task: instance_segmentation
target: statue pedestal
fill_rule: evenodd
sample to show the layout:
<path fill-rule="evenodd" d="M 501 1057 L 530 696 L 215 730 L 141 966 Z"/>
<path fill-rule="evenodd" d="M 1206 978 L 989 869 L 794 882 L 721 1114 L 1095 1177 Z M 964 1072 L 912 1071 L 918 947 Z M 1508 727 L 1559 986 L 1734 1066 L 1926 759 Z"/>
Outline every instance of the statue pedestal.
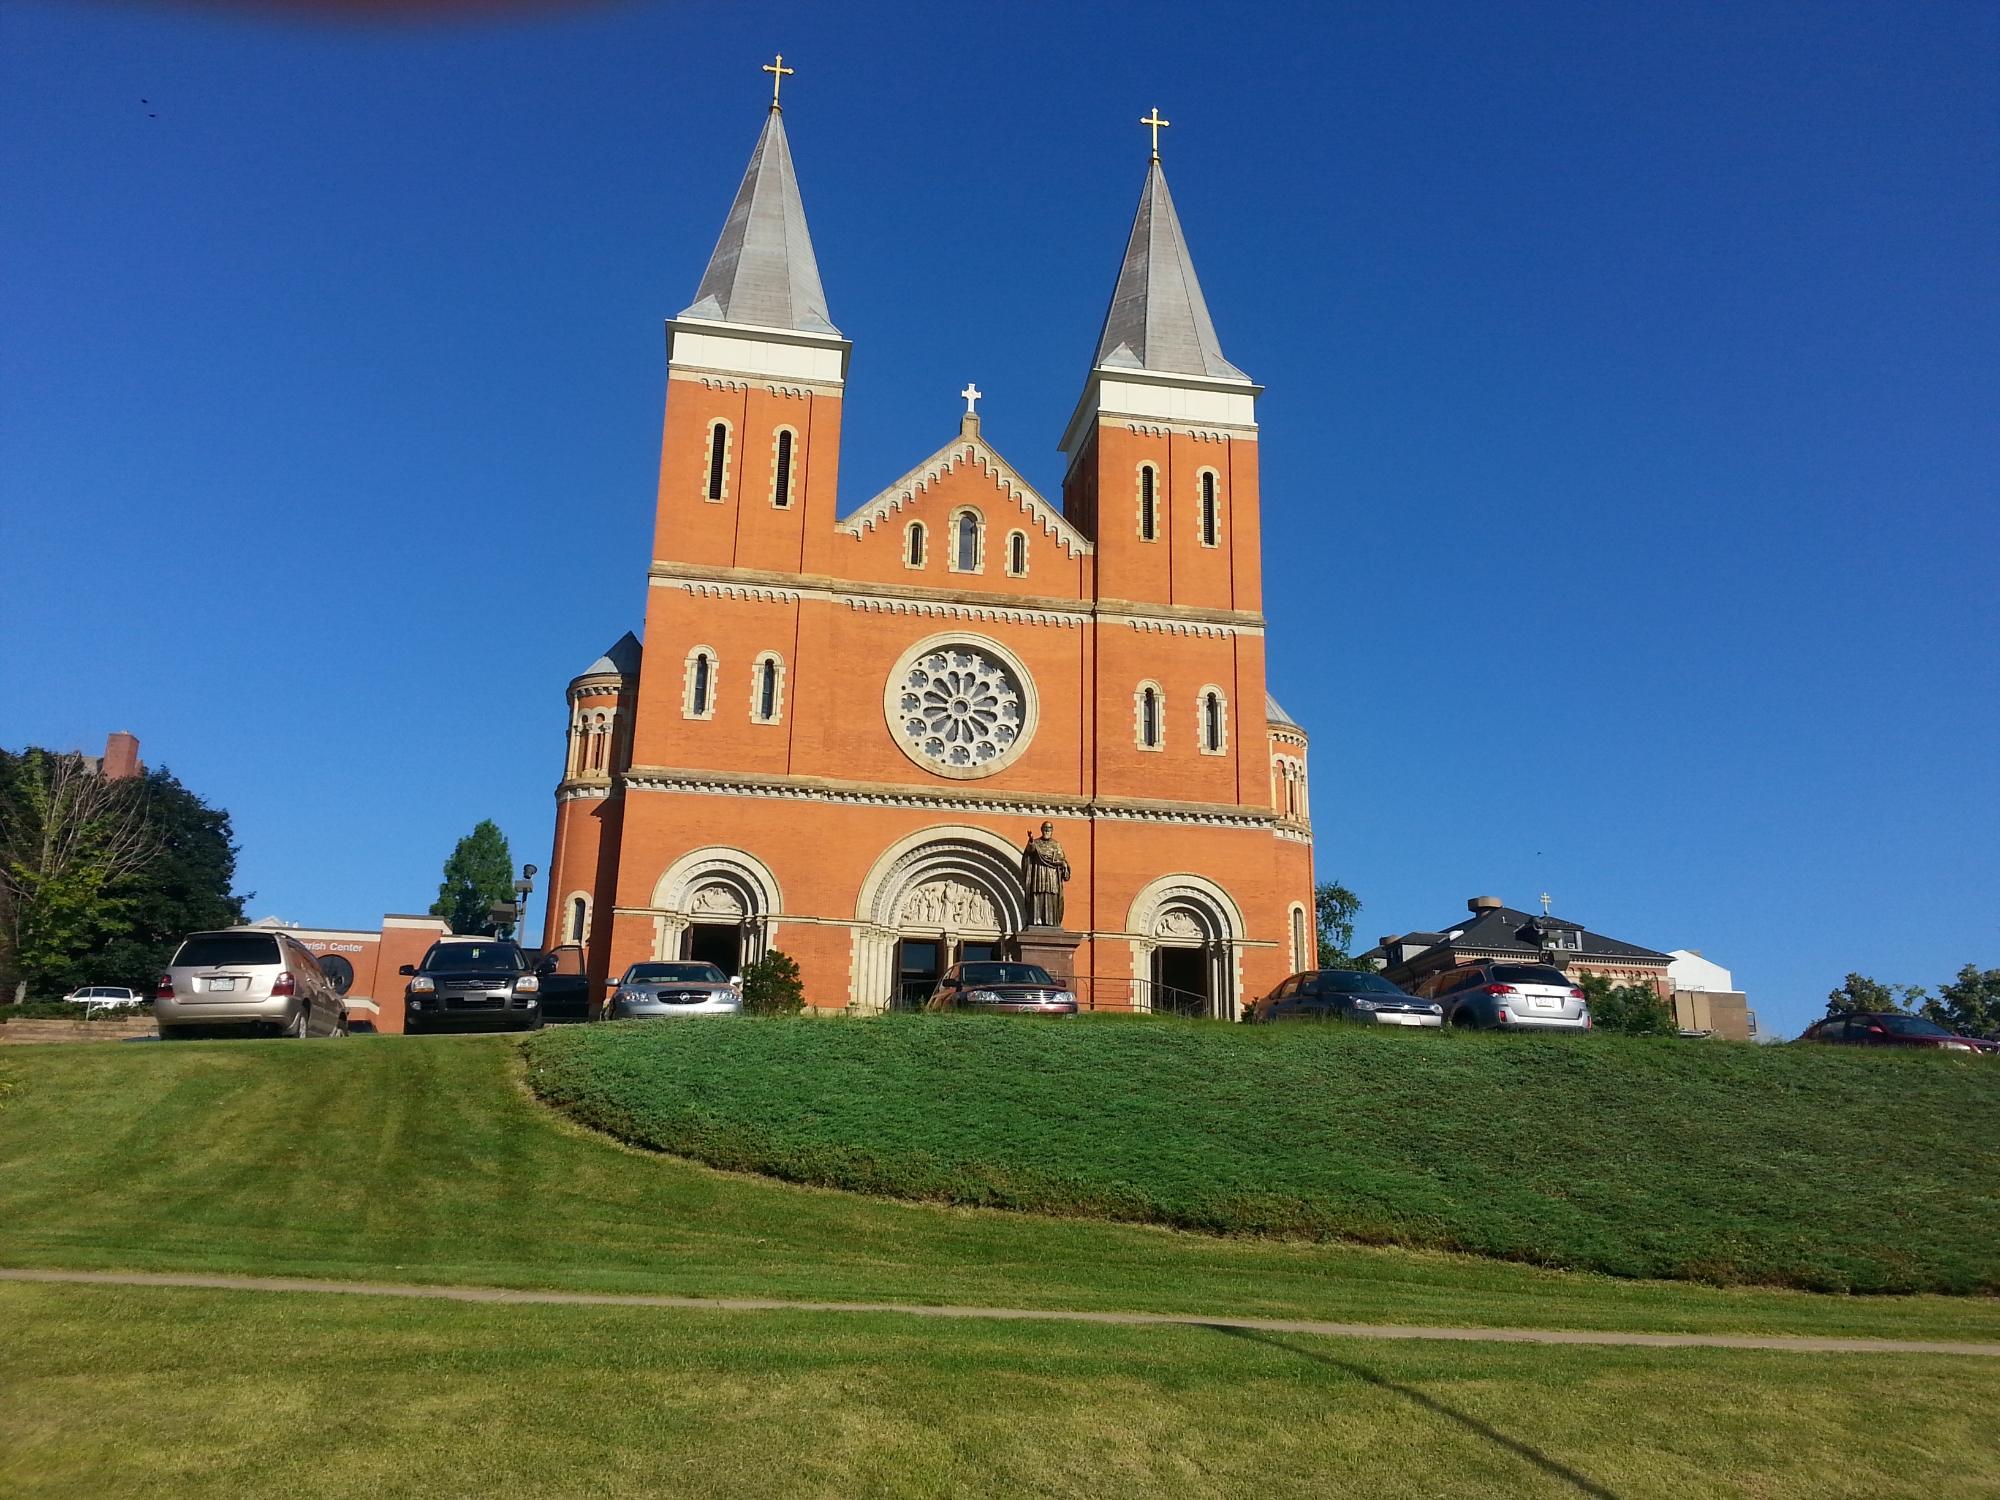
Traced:
<path fill-rule="evenodd" d="M 1018 961 L 1040 965 L 1064 988 L 1075 989 L 1075 951 L 1082 941 L 1082 934 L 1058 927 L 1030 926 L 1016 934 L 1013 943 Z"/>

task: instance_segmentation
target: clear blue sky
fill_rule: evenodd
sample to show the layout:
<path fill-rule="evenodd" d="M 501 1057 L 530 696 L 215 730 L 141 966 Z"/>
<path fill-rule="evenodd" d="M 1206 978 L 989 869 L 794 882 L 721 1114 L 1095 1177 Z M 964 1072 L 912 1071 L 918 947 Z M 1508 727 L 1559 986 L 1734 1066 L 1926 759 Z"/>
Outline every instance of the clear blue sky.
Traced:
<path fill-rule="evenodd" d="M 453 839 L 491 815 L 522 858 L 546 865 L 569 677 L 642 616 L 663 384 L 662 320 L 689 302 L 762 118 L 771 51 L 796 64 L 786 117 L 834 318 L 855 343 L 841 475 L 852 506 L 950 435 L 967 378 L 984 388 L 986 433 L 1046 494 L 1140 189 L 1150 105 L 1172 119 L 1162 150 L 1226 353 L 1269 388 L 1262 405 L 1272 686 L 1312 734 L 1318 867 L 1363 895 L 1362 936 L 1441 924 L 1485 892 L 1660 948 L 1694 946 L 1732 967 L 1768 1026 L 1796 1032 L 1845 970 L 1932 984 L 1967 961 L 2000 966 L 2000 507 L 2000 143 L 2000 9 L 1986 3 L 1181 6 L 617 6 L 405 25 L 11 0 L 0 29 L 0 744 L 95 747 L 116 727 L 235 818 L 253 913 L 338 925 L 426 907 Z"/>

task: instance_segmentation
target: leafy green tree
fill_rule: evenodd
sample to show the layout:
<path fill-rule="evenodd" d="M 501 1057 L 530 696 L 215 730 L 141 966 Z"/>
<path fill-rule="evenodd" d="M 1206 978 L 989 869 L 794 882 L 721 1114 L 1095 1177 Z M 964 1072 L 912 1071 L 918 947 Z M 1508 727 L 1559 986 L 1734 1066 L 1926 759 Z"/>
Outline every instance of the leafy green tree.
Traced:
<path fill-rule="evenodd" d="M 1325 969 L 1372 969 L 1373 965 L 1362 962 L 1349 954 L 1361 902 L 1357 895 L 1337 881 L 1324 881 L 1315 886 L 1315 919 L 1318 967 Z"/>
<path fill-rule="evenodd" d="M 1619 984 L 1608 976 L 1586 973 L 1577 980 L 1590 1006 L 1592 1025 L 1597 1030 L 1630 1035 L 1677 1035 L 1678 1029 L 1672 1010 L 1653 985 L 1642 983 Z"/>
<path fill-rule="evenodd" d="M 1976 965 L 1968 964 L 1962 967 L 1953 981 L 1940 986 L 1936 997 L 1925 999 L 1918 1009 L 1925 1017 L 1949 1029 L 1977 1036 L 2000 1036 L 2000 969 L 1981 970 Z"/>
<path fill-rule="evenodd" d="M 781 950 L 773 949 L 743 969 L 743 1008 L 746 1014 L 761 1016 L 798 1015 L 804 1008 L 804 993 L 797 962 Z"/>
<path fill-rule="evenodd" d="M 460 839 L 444 865 L 438 899 L 430 908 L 430 915 L 444 917 L 454 934 L 493 936 L 510 924 L 496 919 L 492 910 L 495 904 L 514 901 L 514 872 L 508 842 L 498 826 L 490 820 L 481 820 L 468 835 Z"/>
<path fill-rule="evenodd" d="M 1831 1016 L 1855 1012 L 1889 1012 L 1914 1010 L 1929 998 L 1926 991 L 1918 987 L 1887 985 L 1857 973 L 1849 972 L 1840 986 L 1829 992 L 1827 1000 L 1827 1015 Z"/>

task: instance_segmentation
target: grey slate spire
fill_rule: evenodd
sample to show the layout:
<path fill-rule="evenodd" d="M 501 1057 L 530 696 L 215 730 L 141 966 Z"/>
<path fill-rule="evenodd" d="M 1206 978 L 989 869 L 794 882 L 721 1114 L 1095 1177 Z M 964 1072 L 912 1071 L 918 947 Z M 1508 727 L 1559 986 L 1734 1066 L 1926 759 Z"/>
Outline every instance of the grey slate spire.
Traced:
<path fill-rule="evenodd" d="M 1224 358 L 1185 243 L 1185 238 L 1158 158 L 1151 164 L 1096 354 L 1095 365 L 1238 380 L 1249 378 Z"/>
<path fill-rule="evenodd" d="M 769 111 L 738 192 L 692 304 L 682 313 L 683 317 L 764 326 L 839 337 L 839 331 L 832 325 L 806 222 L 781 113 L 775 105 Z"/>

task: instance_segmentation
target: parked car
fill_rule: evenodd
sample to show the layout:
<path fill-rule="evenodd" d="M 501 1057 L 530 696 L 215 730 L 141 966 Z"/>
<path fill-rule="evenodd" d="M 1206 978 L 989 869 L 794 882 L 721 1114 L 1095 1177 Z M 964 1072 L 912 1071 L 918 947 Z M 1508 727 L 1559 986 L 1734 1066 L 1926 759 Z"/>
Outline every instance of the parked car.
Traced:
<path fill-rule="evenodd" d="M 949 967 L 940 978 L 924 1007 L 928 1012 L 961 1009 L 978 1013 L 1072 1016 L 1079 1010 L 1075 993 L 1061 987 L 1045 969 L 1035 964 L 990 960 L 963 962 Z"/>
<path fill-rule="evenodd" d="M 610 1019 L 672 1019 L 739 1014 L 742 1007 L 741 988 L 712 963 L 688 961 L 655 961 L 634 963 L 614 982 L 608 1011 Z"/>
<path fill-rule="evenodd" d="M 345 1035 L 348 1029 L 344 1001 L 309 950 L 285 932 L 252 928 L 193 933 L 182 941 L 155 989 L 154 1010 L 162 1039 L 182 1038 L 203 1033 L 242 1034 L 272 1033 L 293 1037 Z"/>
<path fill-rule="evenodd" d="M 540 1001 L 542 1014 L 546 1020 L 588 1020 L 592 1010 L 592 993 L 583 949 L 580 945 L 566 944 L 546 951 L 523 950 L 528 962 L 540 981 Z"/>
<path fill-rule="evenodd" d="M 1254 1003 L 1249 1019 L 1259 1023 L 1286 1021 L 1346 1021 L 1365 1024 L 1436 1028 L 1443 1024 L 1443 1008 L 1436 1002 L 1415 998 L 1379 974 L 1364 971 L 1320 970 L 1291 975 L 1269 994 Z"/>
<path fill-rule="evenodd" d="M 1429 974 L 1415 988 L 1416 997 L 1437 1002 L 1441 1006 L 1444 1024 L 1483 1029 L 1589 1031 L 1591 1020 L 1585 992 L 1563 971 L 1550 964 L 1497 961 L 1482 961 Z"/>
<path fill-rule="evenodd" d="M 86 1016 L 100 1009 L 123 1005 L 137 1005 L 143 1003 L 143 998 L 136 990 L 120 986 L 82 986 L 64 996 L 65 1001 L 85 1005 Z"/>
<path fill-rule="evenodd" d="M 1923 1017 L 1897 1012 L 1882 1013 L 1851 1013 L 1827 1018 L 1813 1024 L 1800 1037 L 1801 1041 L 1871 1046 L 1916 1047 L 1976 1054 L 1984 1052 L 1986 1047 L 1976 1039 L 1959 1035 Z"/>
<path fill-rule="evenodd" d="M 521 948 L 510 940 L 472 936 L 455 936 L 436 940 L 417 966 L 405 965 L 398 971 L 409 978 L 405 993 L 405 1033 L 415 1033 L 445 1026 L 490 1025 L 496 1022 L 501 1029 L 539 1029 L 544 1022 L 540 1002 L 540 977 L 531 970 Z"/>

